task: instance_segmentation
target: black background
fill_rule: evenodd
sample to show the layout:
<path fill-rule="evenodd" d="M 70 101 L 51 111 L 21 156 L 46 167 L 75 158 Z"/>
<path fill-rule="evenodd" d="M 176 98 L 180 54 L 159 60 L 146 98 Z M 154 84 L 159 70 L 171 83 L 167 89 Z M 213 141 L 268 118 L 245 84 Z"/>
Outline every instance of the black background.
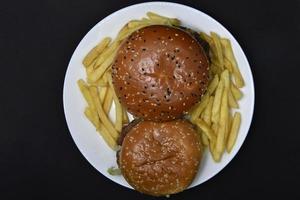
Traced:
<path fill-rule="evenodd" d="M 68 131 L 63 112 L 62 97 L 63 80 L 70 57 L 83 36 L 99 21 L 114 11 L 140 1 L 110 0 L 106 2 L 97 0 L 60 1 L 56 0 L 46 1 L 1 1 L 0 12 L 0 96 L 0 191 L 1 199 L 78 199 L 108 199 L 115 197 L 134 199 L 151 199 L 152 197 L 143 195 L 120 186 L 107 179 L 92 167 L 79 152 Z M 300 1 L 261 1 L 257 0 L 245 1 L 225 1 L 199 0 L 179 2 L 198 9 L 210 15 L 224 25 L 238 40 L 248 58 L 253 72 L 256 90 L 256 101 L 253 122 L 248 136 L 243 146 L 233 161 L 219 174 L 204 184 L 170 197 L 176 199 L 246 199 L 279 197 L 299 200 L 300 154 L 299 118 L 300 106 L 299 84 L 300 42 Z"/>

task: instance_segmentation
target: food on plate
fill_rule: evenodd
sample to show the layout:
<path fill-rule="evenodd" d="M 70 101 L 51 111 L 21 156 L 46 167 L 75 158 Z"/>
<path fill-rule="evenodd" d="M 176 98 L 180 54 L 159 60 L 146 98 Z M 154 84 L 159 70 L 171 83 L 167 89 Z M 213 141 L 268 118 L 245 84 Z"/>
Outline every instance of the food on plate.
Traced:
<path fill-rule="evenodd" d="M 207 91 L 205 96 L 189 113 L 191 122 L 195 124 L 200 129 L 199 134 L 201 134 L 202 141 L 205 146 L 208 146 L 212 156 L 216 162 L 220 162 L 225 149 L 229 153 L 234 145 L 241 121 L 241 116 L 239 112 L 234 112 L 234 109 L 238 109 L 239 107 L 238 101 L 242 98 L 243 94 L 239 88 L 243 87 L 245 83 L 237 65 L 231 45 L 229 40 L 225 38 L 221 38 L 217 33 L 211 33 L 211 35 L 201 32 L 200 35 L 209 45 L 209 59 L 211 60 L 210 67 L 210 78 Z M 202 108 L 205 103 L 205 109 Z M 208 97 L 211 99 L 208 101 Z"/>
<path fill-rule="evenodd" d="M 178 19 L 165 17 L 148 11 L 147 18 L 129 21 L 120 31 L 114 39 L 105 36 L 86 56 L 82 61 L 86 71 L 86 81 L 81 79 L 77 83 L 87 103 L 84 113 L 86 117 L 95 127 L 109 147 L 118 152 L 118 163 L 120 168 L 111 168 L 107 171 L 112 175 L 122 174 L 129 183 L 136 189 L 141 192 L 157 196 L 173 194 L 184 190 L 194 178 L 199 166 L 204 148 L 208 148 L 211 155 L 215 162 L 220 162 L 223 154 L 231 152 L 237 139 L 242 117 L 239 111 L 239 101 L 244 97 L 241 89 L 245 83 L 234 55 L 230 40 L 213 32 L 209 33 L 199 32 L 183 27 Z M 134 120 L 127 113 L 133 114 Z"/>
<path fill-rule="evenodd" d="M 230 131 L 229 133 L 228 140 L 226 148 L 227 152 L 230 153 L 235 143 L 237 136 L 238 131 L 240 127 L 241 119 L 241 114 L 238 112 L 236 112 L 233 117 Z"/>
<path fill-rule="evenodd" d="M 144 118 L 145 120 L 166 121 L 181 117 L 186 112 L 196 103 L 200 100 L 202 95 L 205 93 L 208 79 L 209 62 L 204 50 L 198 41 L 188 32 L 179 28 L 162 25 L 151 25 L 138 30 L 131 34 L 120 46 L 112 66 L 112 73 L 114 88 L 121 102 L 133 116 Z"/>
<path fill-rule="evenodd" d="M 175 120 L 166 122 L 142 121 L 136 122 L 128 128 L 124 130 L 126 132 L 121 142 L 121 147 L 117 157 L 119 166 L 124 177 L 130 185 L 140 192 L 156 196 L 162 196 L 177 193 L 188 187 L 193 180 L 198 170 L 203 151 L 201 144 L 199 135 L 192 124 L 186 120 Z"/>

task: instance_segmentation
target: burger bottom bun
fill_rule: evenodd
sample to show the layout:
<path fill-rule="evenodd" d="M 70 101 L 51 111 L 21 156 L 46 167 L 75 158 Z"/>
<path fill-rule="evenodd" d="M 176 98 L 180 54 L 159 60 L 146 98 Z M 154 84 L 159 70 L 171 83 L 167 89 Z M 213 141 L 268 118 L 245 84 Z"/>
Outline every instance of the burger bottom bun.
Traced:
<path fill-rule="evenodd" d="M 140 192 L 155 196 L 160 196 L 177 193 L 182 191 L 190 185 L 197 173 L 202 155 L 202 150 L 199 136 L 192 124 L 184 120 L 176 120 L 162 123 L 150 121 L 141 121 L 130 130 L 125 137 L 122 144 L 122 147 L 119 153 L 119 166 L 125 179 L 127 180 L 130 185 Z"/>

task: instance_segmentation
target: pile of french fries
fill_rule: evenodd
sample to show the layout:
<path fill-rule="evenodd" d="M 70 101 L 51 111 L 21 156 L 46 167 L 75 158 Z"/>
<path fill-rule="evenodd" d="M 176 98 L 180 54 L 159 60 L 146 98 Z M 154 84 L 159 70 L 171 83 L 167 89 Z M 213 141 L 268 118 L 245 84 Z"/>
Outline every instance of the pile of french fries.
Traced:
<path fill-rule="evenodd" d="M 209 43 L 210 49 L 209 53 L 211 58 L 210 75 L 211 79 L 206 93 L 198 104 L 193 107 L 189 113 L 188 117 L 192 123 L 196 125 L 201 136 L 202 143 L 209 148 L 213 158 L 217 162 L 219 162 L 225 150 L 230 153 L 235 143 L 240 125 L 241 121 L 241 114 L 238 112 L 233 113 L 233 109 L 239 109 L 238 101 L 242 98 L 243 94 L 240 90 L 244 85 L 244 81 L 236 62 L 232 49 L 230 41 L 225 38 L 220 38 L 217 34 L 212 32 L 210 36 L 201 31 L 200 37 Z M 80 79 L 77 83 L 87 103 L 84 114 L 95 127 L 109 146 L 116 151 L 117 147 L 117 140 L 124 124 L 127 124 L 129 121 L 126 109 L 120 103 L 115 93 L 111 78 L 111 66 L 120 43 L 135 31 L 146 26 L 158 24 L 162 25 L 179 26 L 180 22 L 178 19 L 165 17 L 148 11 L 147 18 L 129 21 L 120 31 L 114 40 L 108 37 L 105 38 L 87 54 L 83 60 L 83 64 L 86 70 L 87 81 Z M 115 104 L 115 121 L 111 119 L 109 114 L 113 103 Z"/>
<path fill-rule="evenodd" d="M 120 103 L 116 95 L 112 84 L 111 75 L 111 67 L 118 48 L 124 39 L 125 39 L 135 31 L 141 28 L 151 25 L 165 25 L 176 26 L 180 25 L 180 21 L 178 19 L 161 16 L 151 12 L 147 12 L 147 18 L 143 18 L 139 20 L 131 20 L 122 28 L 114 40 L 109 37 L 103 39 L 93 48 L 89 52 L 83 59 L 83 64 L 86 70 L 86 74 L 87 76 L 86 81 L 79 79 L 77 83 L 87 103 L 87 107 L 85 109 L 84 114 L 95 127 L 96 129 L 101 135 L 105 141 L 113 150 L 117 150 L 117 140 L 124 124 L 129 122 L 128 116 L 125 108 Z M 113 102 L 115 106 L 115 119 L 114 121 L 109 117 Z"/>
<path fill-rule="evenodd" d="M 198 104 L 192 108 L 189 113 L 191 122 L 196 125 L 201 135 L 202 143 L 208 147 L 214 160 L 219 163 L 225 150 L 230 153 L 236 141 L 241 121 L 241 114 L 238 112 L 233 113 L 233 109 L 238 109 L 239 107 L 238 101 L 242 98 L 243 94 L 240 90 L 244 85 L 244 81 L 236 62 L 232 49 L 230 41 L 225 38 L 220 38 L 220 36 L 213 32 L 209 35 L 202 32 L 199 35 L 210 45 L 210 50 L 209 54 L 211 59 L 210 72 L 211 79 L 206 93 Z"/>

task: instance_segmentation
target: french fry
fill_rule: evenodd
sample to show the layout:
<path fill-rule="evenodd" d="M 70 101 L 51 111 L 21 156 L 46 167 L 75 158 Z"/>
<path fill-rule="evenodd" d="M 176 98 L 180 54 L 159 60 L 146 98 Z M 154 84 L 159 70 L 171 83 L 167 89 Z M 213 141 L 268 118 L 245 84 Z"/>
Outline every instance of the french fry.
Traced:
<path fill-rule="evenodd" d="M 89 76 L 93 73 L 94 69 L 92 64 L 86 67 L 86 72 L 87 76 Z M 95 61 L 91 62 L 94 63 L 95 63 Z"/>
<path fill-rule="evenodd" d="M 231 91 L 233 95 L 237 102 L 239 100 L 243 97 L 243 93 L 240 91 L 241 90 L 237 88 L 234 83 L 231 82 Z"/>
<path fill-rule="evenodd" d="M 209 149 L 213 159 L 215 162 L 219 162 L 220 160 L 220 154 L 217 154 L 216 150 L 215 152 L 215 145 L 216 141 L 211 141 L 209 144 Z"/>
<path fill-rule="evenodd" d="M 107 87 L 100 87 L 102 88 L 98 88 L 99 92 L 99 96 L 101 103 L 102 106 L 104 106 L 104 102 L 107 91 Z"/>
<path fill-rule="evenodd" d="M 84 97 L 87 103 L 91 109 L 95 110 L 95 108 L 92 97 L 89 91 L 87 84 L 81 79 L 77 81 L 78 87 L 79 85 L 80 90 Z"/>
<path fill-rule="evenodd" d="M 145 21 L 141 20 L 132 20 L 127 23 L 127 27 L 130 29 L 132 29 L 143 24 L 146 24 L 147 23 L 146 19 Z"/>
<path fill-rule="evenodd" d="M 123 109 L 119 101 L 119 100 L 115 94 L 112 96 L 114 97 L 114 101 L 116 108 L 116 116 L 115 127 L 118 132 L 121 132 L 123 123 L 122 124 L 123 120 Z M 112 90 L 111 87 L 110 89 Z"/>
<path fill-rule="evenodd" d="M 219 128 L 218 124 L 214 123 L 212 123 L 211 128 L 212 129 L 214 133 L 218 133 L 218 126 Z"/>
<path fill-rule="evenodd" d="M 102 137 L 108 145 L 110 147 L 114 150 L 116 150 L 117 149 L 117 145 L 116 141 L 110 134 L 106 127 L 102 124 L 100 124 L 98 131 L 101 135 Z"/>
<path fill-rule="evenodd" d="M 152 20 L 155 20 L 169 23 L 169 25 L 179 26 L 180 25 L 180 21 L 178 19 L 174 18 L 170 18 L 163 16 L 157 14 L 152 12 L 147 12 L 147 16 Z"/>
<path fill-rule="evenodd" d="M 103 76 L 95 82 L 89 82 L 89 84 L 93 86 L 106 87 L 108 86 L 108 83 L 105 77 Z"/>
<path fill-rule="evenodd" d="M 228 139 L 226 149 L 228 153 L 230 153 L 236 141 L 237 137 L 241 122 L 241 114 L 238 112 L 237 111 L 234 115 L 233 120 L 232 118 L 232 123 Z"/>
<path fill-rule="evenodd" d="M 203 113 L 202 114 L 202 118 L 208 125 L 209 127 L 211 124 L 211 117 L 212 109 L 214 98 L 213 96 L 210 96 L 209 101 Z"/>
<path fill-rule="evenodd" d="M 228 116 L 228 120 L 226 128 L 225 141 L 225 145 L 227 149 L 228 136 L 229 137 L 230 132 L 232 123 L 233 117 L 230 110 L 229 111 Z"/>
<path fill-rule="evenodd" d="M 218 124 L 219 118 L 219 111 L 220 109 L 222 96 L 224 88 L 224 82 L 222 81 L 220 81 L 216 90 L 214 99 L 213 103 L 212 112 L 212 117 L 211 121 L 217 124 Z"/>
<path fill-rule="evenodd" d="M 138 25 L 134 27 L 130 28 L 127 26 L 127 29 L 124 30 L 123 33 L 119 34 L 117 38 L 118 41 L 121 41 L 126 38 L 130 35 L 135 31 L 146 26 L 146 24 L 141 24 L 139 25 Z"/>
<path fill-rule="evenodd" d="M 223 38 L 222 37 L 221 42 L 223 49 L 225 57 L 231 62 L 232 70 L 234 79 L 236 83 L 236 86 L 239 88 L 243 87 L 245 84 L 244 85 L 244 80 L 241 74 L 239 69 L 235 58 L 233 52 L 229 39 L 225 39 Z"/>
<path fill-rule="evenodd" d="M 118 133 L 113 126 L 108 117 L 104 111 L 101 105 L 100 98 L 99 100 L 98 92 L 97 88 L 92 86 L 92 87 L 89 88 L 89 90 L 93 99 L 94 104 L 96 107 L 99 118 L 104 126 L 111 135 L 115 140 L 117 139 L 119 135 Z"/>
<path fill-rule="evenodd" d="M 231 92 L 230 85 L 230 79 L 229 72 L 227 69 L 223 71 L 221 75 L 222 80 L 224 80 L 224 84 L 225 90 L 229 93 L 227 94 L 228 96 L 228 102 L 230 107 L 233 108 L 237 108 L 239 107 Z"/>
<path fill-rule="evenodd" d="M 108 74 L 105 75 L 110 77 L 108 77 L 109 87 L 110 85 L 109 90 L 113 91 L 112 92 L 113 98 L 115 104 L 116 112 L 116 116 L 115 127 L 118 132 L 121 132 L 122 128 L 123 114 L 123 110 L 118 98 L 114 90 L 114 89 L 111 78 Z"/>
<path fill-rule="evenodd" d="M 200 115 L 205 108 L 209 100 L 209 95 L 207 94 L 205 94 L 199 103 L 197 103 L 195 107 L 192 110 L 190 114 L 190 118 L 192 122 L 196 120 Z"/>
<path fill-rule="evenodd" d="M 197 126 L 196 125 L 196 130 L 199 135 L 199 139 L 200 139 L 202 145 L 204 145 L 204 147 L 208 146 L 209 142 L 207 137 L 206 136 L 204 132 L 203 134 L 203 131 Z"/>
<path fill-rule="evenodd" d="M 102 54 L 102 52 L 111 41 L 111 38 L 107 37 L 105 37 L 105 38 L 101 40 L 101 42 L 92 49 L 89 52 L 85 57 L 83 60 L 83 65 L 86 67 L 90 66 L 92 63 L 101 52 Z"/>
<path fill-rule="evenodd" d="M 230 81 L 229 72 L 227 69 L 223 71 L 221 75 L 221 80 L 225 81 L 224 82 L 224 87 L 225 89 L 229 89 L 230 85 Z"/>
<path fill-rule="evenodd" d="M 209 145 L 209 141 L 207 135 L 205 133 L 201 132 L 201 140 L 204 146 L 208 146 Z"/>
<path fill-rule="evenodd" d="M 106 114 L 106 115 L 110 115 L 109 114 L 113 101 L 113 95 L 112 90 L 108 89 L 107 90 L 107 91 L 104 102 L 103 103 L 103 109 Z"/>
<path fill-rule="evenodd" d="M 195 119 L 195 124 L 203 131 L 210 141 L 216 141 L 216 137 L 214 133 L 210 128 L 208 124 L 201 119 L 197 119 L 196 121 Z"/>
<path fill-rule="evenodd" d="M 122 121 L 123 124 L 128 124 L 129 122 L 128 114 L 125 108 L 123 106 L 123 110 Z"/>
<path fill-rule="evenodd" d="M 97 130 L 99 127 L 100 122 L 97 114 L 98 113 L 93 112 L 93 110 L 88 107 L 87 106 L 84 112 L 85 115 L 96 128 Z"/>
<path fill-rule="evenodd" d="M 135 31 L 144 27 L 155 24 L 165 24 L 166 26 L 166 22 L 162 23 L 163 22 L 158 22 L 154 20 L 152 20 L 146 19 L 148 20 L 143 20 L 135 21 L 131 23 L 129 22 L 124 30 L 118 34 L 117 38 L 116 39 L 117 41 L 121 41 L 126 38 L 130 35 Z"/>
<path fill-rule="evenodd" d="M 225 68 L 229 70 L 229 72 L 233 73 L 233 67 L 231 63 L 228 59 L 228 58 L 225 57 L 225 54 L 224 56 L 224 64 Z"/>
<path fill-rule="evenodd" d="M 213 93 L 217 87 L 219 82 L 219 79 L 218 74 L 216 74 L 213 79 L 209 84 L 207 90 L 211 96 L 212 93 L 213 95 Z"/>
<path fill-rule="evenodd" d="M 117 49 L 120 43 L 121 42 L 119 42 L 115 40 L 114 40 L 111 45 L 106 48 L 99 56 L 96 60 L 94 65 L 93 66 L 94 70 L 95 69 L 99 68 L 102 64 L 103 63 L 107 60 L 109 56 L 113 54 Z"/>
<path fill-rule="evenodd" d="M 215 32 L 211 32 L 211 37 L 213 41 L 214 46 L 216 51 L 216 55 L 218 62 L 220 68 L 221 66 L 222 71 L 224 68 L 224 61 L 223 57 L 222 48 L 219 35 L 218 36 Z"/>
<path fill-rule="evenodd" d="M 228 88 L 227 87 L 224 91 L 222 98 L 221 106 L 220 111 L 220 116 L 219 125 L 216 142 L 215 150 L 217 154 L 217 160 L 219 160 L 224 151 L 225 147 L 225 142 L 226 128 L 228 121 L 228 91 L 227 93 Z"/>
<path fill-rule="evenodd" d="M 207 42 L 211 47 L 213 42 L 212 39 L 209 35 L 204 32 L 200 32 L 199 34 L 201 38 Z"/>
<path fill-rule="evenodd" d="M 138 27 L 140 27 L 138 28 L 143 27 L 156 24 L 161 25 L 168 25 L 169 23 L 169 21 L 167 20 L 150 19 L 145 18 L 141 20 L 134 20 L 130 21 L 127 25 L 129 29 L 133 30 L 137 30 L 136 28 Z"/>
<path fill-rule="evenodd" d="M 91 82 L 95 82 L 100 78 L 102 77 L 105 72 L 111 65 L 114 59 L 115 55 L 116 52 L 112 52 L 101 65 L 100 67 L 96 68 L 92 74 L 90 75 L 89 80 Z"/>
<path fill-rule="evenodd" d="M 229 89 L 228 92 L 228 102 L 230 107 L 233 108 L 237 108 L 235 109 L 239 108 L 239 106 L 231 91 L 231 89 Z"/>

